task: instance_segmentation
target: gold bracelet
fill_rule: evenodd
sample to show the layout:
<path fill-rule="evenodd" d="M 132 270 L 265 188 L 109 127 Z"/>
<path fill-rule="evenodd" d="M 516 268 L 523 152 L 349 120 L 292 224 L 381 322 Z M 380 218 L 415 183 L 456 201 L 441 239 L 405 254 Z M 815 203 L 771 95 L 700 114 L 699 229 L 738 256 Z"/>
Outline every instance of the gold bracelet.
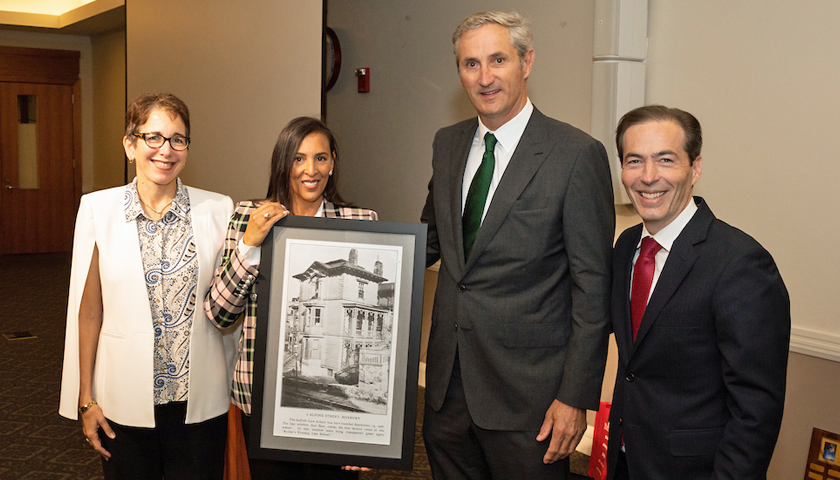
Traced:
<path fill-rule="evenodd" d="M 82 414 L 89 410 L 92 406 L 97 405 L 97 403 L 95 399 L 91 399 L 89 402 L 83 405 L 78 408 L 79 413 Z"/>

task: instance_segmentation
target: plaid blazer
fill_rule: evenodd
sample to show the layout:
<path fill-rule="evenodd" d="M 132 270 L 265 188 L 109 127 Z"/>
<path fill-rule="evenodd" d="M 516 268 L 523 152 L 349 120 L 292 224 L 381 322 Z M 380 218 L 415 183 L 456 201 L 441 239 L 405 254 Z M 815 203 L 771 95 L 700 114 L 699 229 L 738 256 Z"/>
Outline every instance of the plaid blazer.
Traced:
<path fill-rule="evenodd" d="M 204 301 L 204 308 L 209 318 L 220 328 L 225 328 L 235 324 L 244 311 L 244 317 L 231 393 L 232 403 L 236 405 L 245 413 L 250 415 L 257 305 L 255 287 L 259 266 L 247 264 L 236 247 L 244 235 L 251 213 L 257 206 L 253 201 L 243 201 L 238 204 L 230 220 L 223 249 L 223 254 L 220 266 L 216 269 L 212 283 Z M 325 218 L 333 218 L 367 220 L 378 220 L 376 211 L 362 208 L 340 206 L 324 199 L 323 209 Z"/>

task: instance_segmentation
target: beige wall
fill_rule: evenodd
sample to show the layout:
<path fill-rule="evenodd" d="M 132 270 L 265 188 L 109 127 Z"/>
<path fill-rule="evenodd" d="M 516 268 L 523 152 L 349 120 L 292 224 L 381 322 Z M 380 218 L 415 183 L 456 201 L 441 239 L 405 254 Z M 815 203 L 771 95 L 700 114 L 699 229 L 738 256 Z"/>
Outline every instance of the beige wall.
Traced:
<path fill-rule="evenodd" d="M 16 31 L 0 30 L 0 45 L 7 46 L 50 49 L 80 51 L 80 80 L 82 109 L 82 158 L 80 163 L 82 168 L 82 192 L 90 192 L 93 188 L 94 157 L 93 152 L 93 88 L 92 55 L 90 37 Z"/>
<path fill-rule="evenodd" d="M 329 0 L 327 24 L 336 31 L 342 46 L 342 70 L 337 84 L 327 95 L 327 121 L 338 137 L 343 168 L 341 182 L 342 195 L 357 204 L 377 210 L 382 220 L 417 222 L 426 198 L 428 181 L 431 176 L 431 147 L 435 132 L 440 128 L 476 115 L 458 80 L 451 40 L 452 33 L 459 22 L 473 12 L 494 9 L 511 10 L 511 3 L 498 1 L 396 0 L 388 2 L 373 0 Z M 592 2 L 544 0 L 520 0 L 515 9 L 532 21 L 535 39 L 536 63 L 529 81 L 529 94 L 534 104 L 544 113 L 588 131 L 590 123 L 591 72 L 594 6 Z M 354 68 L 371 68 L 371 92 L 358 94 Z"/>
<path fill-rule="evenodd" d="M 790 291 L 794 329 L 793 350 L 802 352 L 805 345 L 821 342 L 822 355 L 840 362 L 840 338 L 837 327 L 840 305 L 837 299 L 838 272 L 840 268 L 840 224 L 836 210 L 835 190 L 840 171 L 837 153 L 840 149 L 837 113 L 840 109 L 840 64 L 834 60 L 840 47 L 837 19 L 840 15 L 840 1 L 812 0 L 804 3 L 775 0 L 684 2 L 650 0 L 649 47 L 647 70 L 647 102 L 680 107 L 694 113 L 704 127 L 703 176 L 695 191 L 706 197 L 715 215 L 752 235 L 773 254 Z"/>
<path fill-rule="evenodd" d="M 144 91 L 170 91 L 184 100 L 190 109 L 192 129 L 189 159 L 182 177 L 187 184 L 228 194 L 236 200 L 265 196 L 271 154 L 280 129 L 295 116 L 320 114 L 322 2 L 298 2 L 264 1 L 254 5 L 218 0 L 188 0 L 177 2 L 162 0 L 147 0 L 142 2 L 127 2 L 127 96 L 129 101 Z M 161 15 L 170 20 L 162 22 Z"/>
<path fill-rule="evenodd" d="M 124 29 L 114 32 L 97 35 L 91 38 L 93 80 L 93 107 L 95 114 L 93 118 L 93 154 L 92 189 L 96 190 L 124 184 L 125 156 L 121 141 L 124 134 L 125 98 L 125 45 L 126 37 Z"/>

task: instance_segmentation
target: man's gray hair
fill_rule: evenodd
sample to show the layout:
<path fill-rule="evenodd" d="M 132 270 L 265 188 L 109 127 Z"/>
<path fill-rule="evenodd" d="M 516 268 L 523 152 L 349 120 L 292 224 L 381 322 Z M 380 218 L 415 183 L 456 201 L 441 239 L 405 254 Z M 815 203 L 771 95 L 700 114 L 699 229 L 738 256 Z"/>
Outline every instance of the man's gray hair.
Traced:
<path fill-rule="evenodd" d="M 510 42 L 517 51 L 521 62 L 525 60 L 525 56 L 533 47 L 533 38 L 528 21 L 518 13 L 514 11 L 509 13 L 495 11 L 490 12 L 482 12 L 476 13 L 468 17 L 461 22 L 453 34 L 452 40 L 456 57 L 456 65 L 459 60 L 458 53 L 460 39 L 464 32 L 478 28 L 486 24 L 493 23 L 503 26 L 508 30 Z"/>

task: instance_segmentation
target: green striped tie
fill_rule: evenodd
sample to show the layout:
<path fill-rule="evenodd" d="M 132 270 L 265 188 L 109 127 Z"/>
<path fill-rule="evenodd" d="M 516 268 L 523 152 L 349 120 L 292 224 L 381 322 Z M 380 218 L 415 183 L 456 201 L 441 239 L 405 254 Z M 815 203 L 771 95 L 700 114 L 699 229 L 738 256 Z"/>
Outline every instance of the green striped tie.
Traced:
<path fill-rule="evenodd" d="M 468 260 L 479 229 L 481 225 L 482 216 L 486 202 L 495 164 L 494 149 L 497 141 L 494 135 L 489 132 L 484 136 L 485 150 L 481 164 L 473 179 L 468 192 L 463 214 L 463 228 L 465 260 Z"/>

